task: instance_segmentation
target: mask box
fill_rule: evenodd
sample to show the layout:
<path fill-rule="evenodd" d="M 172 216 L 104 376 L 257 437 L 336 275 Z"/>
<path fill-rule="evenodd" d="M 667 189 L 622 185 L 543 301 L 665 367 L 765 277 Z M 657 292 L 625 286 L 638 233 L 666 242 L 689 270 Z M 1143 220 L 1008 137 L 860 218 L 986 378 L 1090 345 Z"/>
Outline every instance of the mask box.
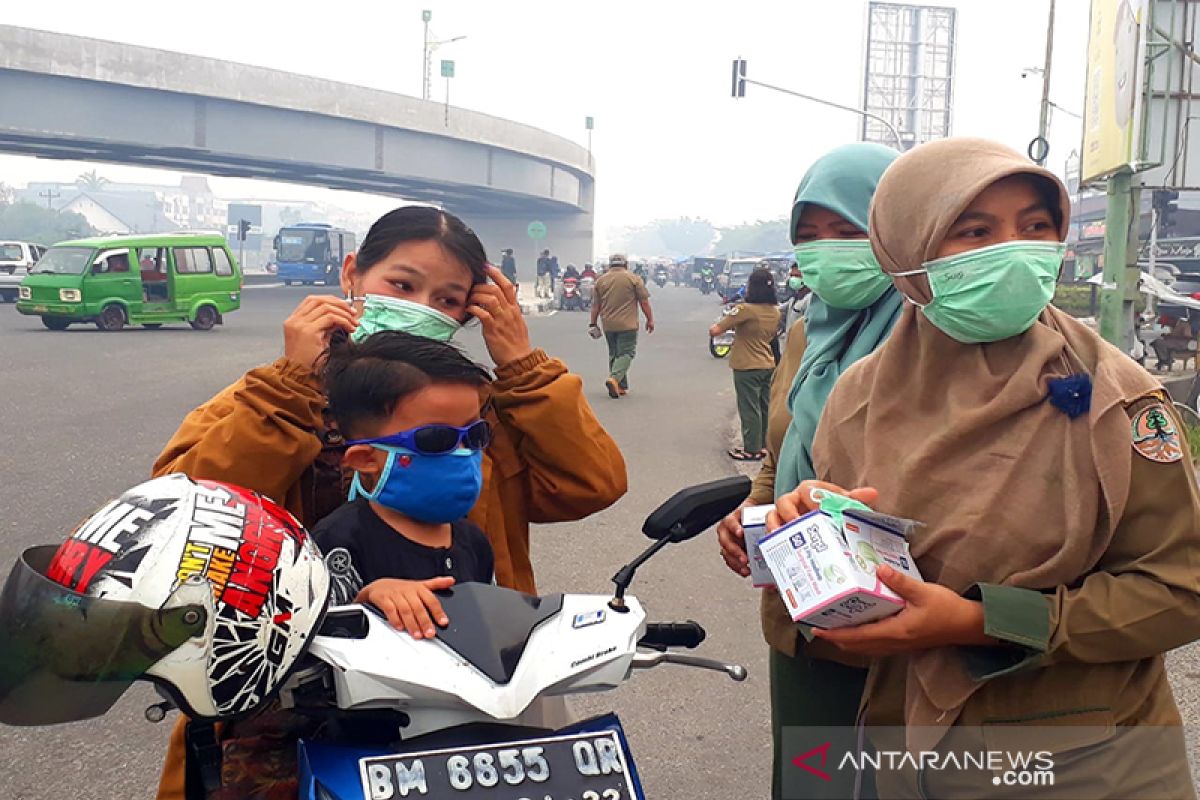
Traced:
<path fill-rule="evenodd" d="M 841 529 L 832 517 L 822 511 L 814 511 L 778 529 L 760 542 L 761 553 L 774 577 L 775 583 L 793 620 L 815 627 L 829 629 L 853 626 L 879 620 L 899 612 L 905 602 L 879 581 L 875 574 L 876 565 L 886 564 L 918 580 L 922 579 L 909 552 L 906 536 L 917 523 L 885 515 L 858 511 L 844 511 L 845 525 Z"/>
<path fill-rule="evenodd" d="M 756 588 L 763 588 L 775 586 L 775 580 L 766 561 L 763 557 L 759 545 L 761 540 L 767 536 L 766 522 L 768 514 L 776 507 L 772 505 L 752 506 L 743 509 L 741 522 L 744 533 L 744 539 L 751 572 L 751 583 Z"/>

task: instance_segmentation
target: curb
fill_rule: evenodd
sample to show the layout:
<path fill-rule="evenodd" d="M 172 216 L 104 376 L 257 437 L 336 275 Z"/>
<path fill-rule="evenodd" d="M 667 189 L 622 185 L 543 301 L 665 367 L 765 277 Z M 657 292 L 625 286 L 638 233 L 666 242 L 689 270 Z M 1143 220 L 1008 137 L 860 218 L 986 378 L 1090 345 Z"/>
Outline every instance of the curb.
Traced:
<path fill-rule="evenodd" d="M 530 316 L 541 316 L 554 309 L 555 305 L 555 301 L 551 298 L 540 298 L 532 300 L 519 299 L 519 304 L 523 315 Z"/>

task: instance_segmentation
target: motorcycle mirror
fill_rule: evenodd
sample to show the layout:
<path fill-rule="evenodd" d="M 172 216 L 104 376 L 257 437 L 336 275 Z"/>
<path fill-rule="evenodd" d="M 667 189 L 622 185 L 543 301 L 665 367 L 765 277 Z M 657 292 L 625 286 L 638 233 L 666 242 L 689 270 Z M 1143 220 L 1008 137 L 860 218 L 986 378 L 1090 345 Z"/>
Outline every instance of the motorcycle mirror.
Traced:
<path fill-rule="evenodd" d="M 737 476 L 722 479 L 683 489 L 664 503 L 646 519 L 642 531 L 648 537 L 655 540 L 667 539 L 676 543 L 686 541 L 709 529 L 737 508 L 749 494 L 752 485 L 749 477 Z"/>

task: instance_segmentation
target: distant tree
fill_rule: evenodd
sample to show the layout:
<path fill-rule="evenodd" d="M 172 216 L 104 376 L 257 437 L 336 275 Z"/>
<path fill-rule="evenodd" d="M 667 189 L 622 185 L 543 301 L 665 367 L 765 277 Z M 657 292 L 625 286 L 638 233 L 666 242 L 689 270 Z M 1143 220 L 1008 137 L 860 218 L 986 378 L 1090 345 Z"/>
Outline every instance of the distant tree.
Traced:
<path fill-rule="evenodd" d="M 94 191 L 101 191 L 112 181 L 99 175 L 96 169 L 94 169 L 78 176 L 76 180 L 76 185 L 82 189 Z"/>
<path fill-rule="evenodd" d="M 303 213 L 299 208 L 290 206 L 280 211 L 280 221 L 283 226 L 295 225 L 303 221 Z"/>
<path fill-rule="evenodd" d="M 764 253 L 789 250 L 791 246 L 788 228 L 789 223 L 787 219 L 782 218 L 721 228 L 716 250 L 721 253 L 745 252 L 750 253 Z"/>
<path fill-rule="evenodd" d="M 51 210 L 34 203 L 24 202 L 18 202 L 0 206 L 0 238 L 28 241 L 49 246 L 62 241 L 94 235 L 96 232 L 83 216 L 77 213 Z"/>
<path fill-rule="evenodd" d="M 0 182 L 0 205 L 7 205 L 12 203 L 15 195 L 15 190 L 11 186 L 4 182 Z"/>
<path fill-rule="evenodd" d="M 716 236 L 716 228 L 706 219 L 681 217 L 677 219 L 658 219 L 644 225 L 626 228 L 611 237 L 614 251 L 623 251 L 641 256 L 665 256 L 682 257 L 707 254 Z"/>

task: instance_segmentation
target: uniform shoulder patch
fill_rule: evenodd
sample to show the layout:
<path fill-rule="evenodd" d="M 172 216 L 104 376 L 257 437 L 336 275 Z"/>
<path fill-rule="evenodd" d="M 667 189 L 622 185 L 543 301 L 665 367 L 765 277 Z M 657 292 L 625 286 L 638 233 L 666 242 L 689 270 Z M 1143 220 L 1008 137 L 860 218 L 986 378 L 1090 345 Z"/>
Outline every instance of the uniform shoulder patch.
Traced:
<path fill-rule="evenodd" d="M 735 305 L 727 312 L 727 316 L 735 316 L 741 311 L 742 307 L 741 305 Z"/>
<path fill-rule="evenodd" d="M 1169 413 L 1161 402 L 1156 402 L 1142 409 L 1133 419 L 1131 424 L 1132 446 L 1137 453 L 1151 461 L 1167 464 L 1181 461 L 1184 454 L 1180 435 Z"/>

